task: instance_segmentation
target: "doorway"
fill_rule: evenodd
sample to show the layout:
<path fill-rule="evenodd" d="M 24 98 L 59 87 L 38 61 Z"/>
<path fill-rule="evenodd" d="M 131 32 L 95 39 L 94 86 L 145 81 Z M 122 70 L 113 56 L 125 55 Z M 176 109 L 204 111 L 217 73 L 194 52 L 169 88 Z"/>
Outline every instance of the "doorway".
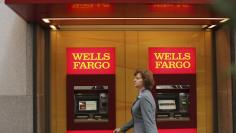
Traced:
<path fill-rule="evenodd" d="M 66 133 L 66 64 L 66 48 L 71 47 L 114 47 L 116 50 L 116 71 L 115 75 L 116 81 L 116 126 L 120 127 L 131 118 L 130 108 L 137 94 L 137 92 L 132 83 L 133 79 L 133 72 L 138 68 L 148 68 L 148 47 L 192 47 L 196 48 L 196 54 L 197 58 L 196 63 L 196 68 L 197 75 L 196 79 L 197 105 L 197 132 L 201 133 L 205 132 L 209 133 L 213 133 L 213 122 L 212 85 L 211 68 L 212 70 L 211 37 L 211 31 L 207 31 L 195 27 L 197 26 L 162 26 L 158 27 L 146 26 L 120 26 L 107 26 L 101 28 L 98 26 L 92 28 L 82 27 L 71 30 L 66 29 L 54 31 L 51 32 L 51 60 L 50 64 L 51 74 L 50 99 L 51 121 L 50 125 L 51 133 Z"/>

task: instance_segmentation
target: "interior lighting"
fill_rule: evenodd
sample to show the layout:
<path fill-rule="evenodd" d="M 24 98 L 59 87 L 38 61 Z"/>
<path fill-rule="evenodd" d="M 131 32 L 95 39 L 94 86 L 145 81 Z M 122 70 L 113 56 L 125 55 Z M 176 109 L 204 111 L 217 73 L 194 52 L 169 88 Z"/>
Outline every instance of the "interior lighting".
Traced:
<path fill-rule="evenodd" d="M 46 23 L 50 23 L 50 20 L 46 18 L 43 18 L 42 21 Z"/>
<path fill-rule="evenodd" d="M 132 18 L 134 17 L 128 18 L 104 18 L 100 17 L 98 18 L 42 18 L 44 19 L 48 19 L 50 21 L 65 20 L 216 20 L 220 21 L 228 18 L 152 18 L 154 17 L 146 18 Z"/>
<path fill-rule="evenodd" d="M 228 18 L 221 20 L 220 23 L 224 23 L 228 21 L 230 19 Z"/>
<path fill-rule="evenodd" d="M 49 25 L 52 30 L 57 30 L 56 26 L 52 25 Z"/>
<path fill-rule="evenodd" d="M 211 29 L 213 28 L 216 27 L 216 25 L 212 25 L 207 28 Z"/>

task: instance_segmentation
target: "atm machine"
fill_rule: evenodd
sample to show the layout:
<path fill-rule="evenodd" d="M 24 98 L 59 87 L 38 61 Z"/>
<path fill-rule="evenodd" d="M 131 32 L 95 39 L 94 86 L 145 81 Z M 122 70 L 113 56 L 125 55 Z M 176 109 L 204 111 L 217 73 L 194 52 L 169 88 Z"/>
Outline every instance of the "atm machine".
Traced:
<path fill-rule="evenodd" d="M 155 82 L 157 83 L 155 86 L 153 93 L 156 101 L 157 107 L 157 114 L 156 116 L 159 128 L 192 128 L 196 127 L 196 88 L 195 75 L 187 74 L 185 75 L 154 75 Z"/>
<path fill-rule="evenodd" d="M 115 129 L 116 120 L 115 117 L 115 74 L 115 48 L 107 47 L 109 48 L 101 47 L 103 48 L 93 47 L 76 47 L 74 48 L 67 48 L 67 70 L 66 85 L 67 111 L 67 133 L 79 133 L 83 131 L 88 132 L 104 132 Z M 91 129 L 93 131 L 87 131 Z"/>
<path fill-rule="evenodd" d="M 115 79 L 114 75 L 67 75 L 67 126 L 69 130 L 110 130 L 115 128 L 115 96 L 114 92 L 115 86 Z"/>
<path fill-rule="evenodd" d="M 157 120 L 157 125 L 160 132 L 171 133 L 196 133 L 197 131 L 196 104 L 196 52 L 195 48 L 187 47 L 149 47 L 149 69 L 154 73 L 154 79 L 156 84 L 153 89 L 153 94 L 156 102 L 157 108 L 156 118 Z"/>
<path fill-rule="evenodd" d="M 98 122 L 104 121 L 104 122 L 108 121 L 108 94 L 106 91 L 102 92 L 103 91 L 96 93 L 89 93 L 87 94 L 82 92 L 81 90 L 94 90 L 98 87 L 96 86 L 78 86 L 78 89 L 74 90 L 74 109 L 75 121 L 81 122 L 84 121 L 93 121 L 95 122 L 100 121 Z M 99 89 L 103 90 L 106 88 L 107 91 L 108 87 L 109 86 L 99 86 L 98 90 Z"/>

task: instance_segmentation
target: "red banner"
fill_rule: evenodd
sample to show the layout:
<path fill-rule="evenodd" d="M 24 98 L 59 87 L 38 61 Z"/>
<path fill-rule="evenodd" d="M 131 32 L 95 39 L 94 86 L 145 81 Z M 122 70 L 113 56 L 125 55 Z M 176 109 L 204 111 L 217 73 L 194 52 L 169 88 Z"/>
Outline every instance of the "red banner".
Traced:
<path fill-rule="evenodd" d="M 158 74 L 192 74 L 196 73 L 196 66 L 195 62 L 196 58 L 195 52 L 196 54 L 195 48 L 149 48 L 149 68 L 153 73 Z"/>
<path fill-rule="evenodd" d="M 67 74 L 114 74 L 115 72 L 115 49 L 113 48 L 67 48 Z"/>
<path fill-rule="evenodd" d="M 184 129 L 158 129 L 158 133 L 197 133 L 197 132 L 196 128 L 188 128 Z M 78 130 L 76 131 L 67 131 L 67 133 L 113 133 L 113 130 Z"/>

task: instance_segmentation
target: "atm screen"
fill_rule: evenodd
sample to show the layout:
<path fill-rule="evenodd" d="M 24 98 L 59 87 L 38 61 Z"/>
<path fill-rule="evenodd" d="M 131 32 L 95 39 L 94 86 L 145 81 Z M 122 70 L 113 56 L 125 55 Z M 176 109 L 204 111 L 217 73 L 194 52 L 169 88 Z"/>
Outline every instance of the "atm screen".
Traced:
<path fill-rule="evenodd" d="M 97 111 L 97 101 L 79 101 L 79 111 Z"/>
<path fill-rule="evenodd" d="M 170 110 L 176 110 L 177 108 L 176 104 L 176 100 L 170 99 L 171 100 L 163 99 L 159 99 L 158 102 L 158 106 L 159 110 L 167 111 Z"/>

